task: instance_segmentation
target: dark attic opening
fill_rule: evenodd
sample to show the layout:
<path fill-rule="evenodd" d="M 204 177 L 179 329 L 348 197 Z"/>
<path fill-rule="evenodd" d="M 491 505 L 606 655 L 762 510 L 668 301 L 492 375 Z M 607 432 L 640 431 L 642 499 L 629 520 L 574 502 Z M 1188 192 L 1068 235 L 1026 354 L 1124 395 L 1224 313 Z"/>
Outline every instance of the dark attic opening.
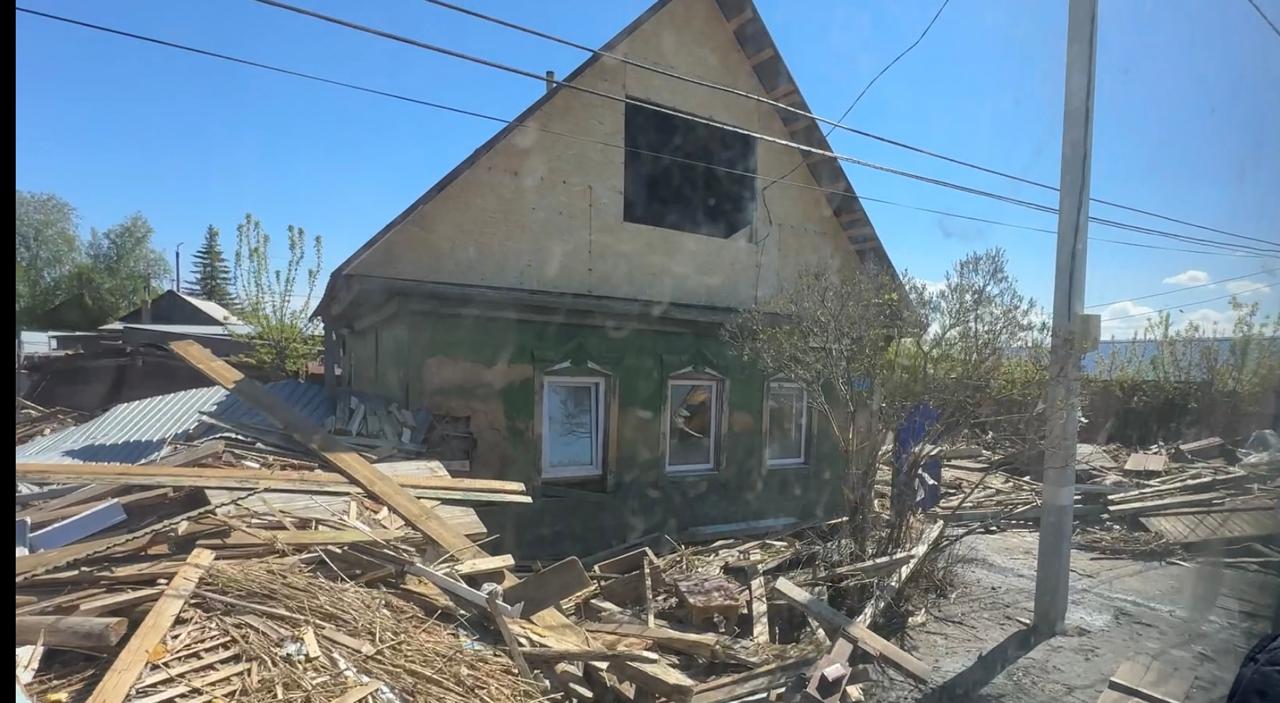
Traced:
<path fill-rule="evenodd" d="M 629 102 L 625 107 L 625 158 L 624 221 L 725 239 L 751 224 L 755 212 L 756 144 L 748 136 Z"/>

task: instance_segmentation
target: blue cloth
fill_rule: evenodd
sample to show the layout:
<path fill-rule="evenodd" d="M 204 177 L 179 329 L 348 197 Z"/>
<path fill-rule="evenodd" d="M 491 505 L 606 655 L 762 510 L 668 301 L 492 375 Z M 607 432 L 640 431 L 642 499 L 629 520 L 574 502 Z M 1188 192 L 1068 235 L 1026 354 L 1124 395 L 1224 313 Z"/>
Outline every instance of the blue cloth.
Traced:
<path fill-rule="evenodd" d="M 895 485 L 899 482 L 906 480 L 906 466 L 912 451 L 928 434 L 937 424 L 941 415 L 940 411 L 923 402 L 911 408 L 896 433 L 893 454 Z M 942 467 L 940 459 L 936 457 L 926 459 L 916 480 L 916 506 L 922 509 L 927 509 L 936 505 L 940 500 L 940 487 Z"/>

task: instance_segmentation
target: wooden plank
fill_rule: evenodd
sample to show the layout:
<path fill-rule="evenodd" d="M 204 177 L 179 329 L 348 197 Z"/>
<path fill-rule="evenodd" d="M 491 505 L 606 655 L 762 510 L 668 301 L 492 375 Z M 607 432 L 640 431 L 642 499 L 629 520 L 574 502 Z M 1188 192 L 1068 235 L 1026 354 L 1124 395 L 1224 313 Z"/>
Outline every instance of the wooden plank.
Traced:
<path fill-rule="evenodd" d="M 175 666 L 167 666 L 157 673 L 142 679 L 136 684 L 136 688 L 143 689 L 157 685 L 191 672 L 196 671 L 239 655 L 238 650 L 231 649 L 209 655 Z M 195 652 L 185 652 L 180 656 L 185 656 Z"/>
<path fill-rule="evenodd" d="M 784 599 L 799 608 L 816 621 L 830 636 L 837 632 L 852 620 L 849 617 L 833 608 L 823 600 L 817 597 L 783 577 L 778 577 L 774 583 L 774 591 Z"/>
<path fill-rule="evenodd" d="M 1170 666 L 1158 660 L 1153 662 L 1146 674 L 1138 683 L 1142 688 L 1156 692 L 1170 699 L 1180 701 L 1188 695 L 1195 681 L 1196 673 L 1194 669 L 1186 666 Z M 1131 682 L 1131 678 L 1121 680 Z"/>
<path fill-rule="evenodd" d="M 128 696 L 133 686 L 146 664 L 150 652 L 166 635 L 200 579 L 213 561 L 214 552 L 196 547 L 165 589 L 160 599 L 140 625 L 87 700 L 87 703 L 122 703 Z"/>
<path fill-rule="evenodd" d="M 54 609 L 68 607 L 106 592 L 104 588 L 89 588 L 63 594 L 16 607 L 16 616 L 29 615 Z"/>
<path fill-rule="evenodd" d="M 592 568 L 594 572 L 605 574 L 624 575 L 640 570 L 645 563 L 645 558 L 657 559 L 651 549 L 646 546 L 609 559 L 601 561 Z"/>
<path fill-rule="evenodd" d="M 364 491 L 342 475 L 316 471 L 271 471 L 251 469 L 210 468 L 170 466 L 127 466 L 111 464 L 43 464 L 21 463 L 16 465 L 16 473 L 21 481 L 55 483 L 70 481 L 91 481 L 105 485 L 121 485 L 226 489 L 268 489 L 273 491 L 340 495 L 359 494 Z M 400 476 L 393 481 L 415 497 L 452 501 L 531 503 L 523 484 L 517 482 L 443 477 Z"/>
<path fill-rule="evenodd" d="M 121 488 L 117 486 L 106 486 L 90 485 L 81 487 L 66 495 L 58 497 L 44 504 L 16 512 L 16 518 L 32 517 L 78 505 L 94 502 L 100 502 L 120 492 Z"/>
<path fill-rule="evenodd" d="M 1222 493 L 1213 492 L 1193 495 L 1166 497 L 1148 501 L 1125 503 L 1114 505 L 1108 505 L 1108 513 L 1117 516 L 1132 516 L 1174 508 L 1202 505 L 1208 504 L 1225 497 Z"/>
<path fill-rule="evenodd" d="M 212 440 L 166 454 L 144 463 L 148 465 L 161 464 L 174 467 L 189 466 L 211 458 L 220 457 L 227 450 L 224 440 Z"/>
<path fill-rule="evenodd" d="M 889 603 L 898 590 L 912 575 L 942 533 L 944 526 L 943 522 L 937 522 L 926 528 L 917 545 L 912 549 L 913 555 L 912 559 L 903 565 L 877 589 L 871 601 L 854 620 L 869 628 L 879 617 L 880 613 Z"/>
<path fill-rule="evenodd" d="M 661 697 L 680 703 L 691 700 L 697 688 L 697 682 L 690 678 L 680 671 L 662 663 L 612 662 L 607 670 L 622 680 L 630 682 Z"/>
<path fill-rule="evenodd" d="M 470 576 L 498 572 L 514 567 L 514 557 L 508 554 L 476 559 L 470 559 L 449 567 L 450 571 L 459 576 Z"/>
<path fill-rule="evenodd" d="M 842 630 L 842 636 L 852 639 L 859 647 L 878 660 L 889 665 L 919 683 L 927 683 L 931 671 L 930 667 L 856 621 L 851 623 Z"/>
<path fill-rule="evenodd" d="M 804 672 L 816 659 L 812 654 L 778 662 L 737 674 L 715 678 L 698 686 L 692 698 L 692 703 L 723 703 L 736 700 L 754 694 L 768 692 L 785 686 L 790 680 Z"/>
<path fill-rule="evenodd" d="M 624 661 L 647 663 L 655 663 L 661 660 L 656 653 L 640 650 L 579 649 L 545 648 L 520 648 L 521 655 L 528 659 L 535 659 L 546 662 L 566 662 L 570 661 L 589 662 L 601 662 Z"/>
<path fill-rule="evenodd" d="M 127 618 L 112 618 L 65 616 L 18 616 L 15 620 L 15 644 L 19 646 L 41 644 L 46 647 L 100 652 L 110 650 L 124 635 L 128 626 Z"/>
<path fill-rule="evenodd" d="M 389 508 L 409 524 L 448 551 L 464 559 L 480 558 L 488 556 L 472 542 L 423 505 L 397 483 L 338 440 L 331 436 L 300 412 L 269 392 L 264 386 L 244 375 L 193 341 L 182 340 L 171 343 L 171 348 L 188 363 L 216 383 L 227 389 L 275 422 L 294 439 L 315 451 L 327 463 Z"/>
<path fill-rule="evenodd" d="M 684 633 L 664 627 L 652 627 L 622 622 L 584 622 L 581 628 L 592 633 L 599 633 L 647 640 L 664 648 L 717 662 L 726 661 L 737 661 L 749 666 L 759 666 L 763 659 L 749 653 L 750 642 L 701 633 Z"/>
<path fill-rule="evenodd" d="M 504 587 L 504 600 L 511 606 L 521 606 L 521 613 L 526 617 L 557 605 L 564 599 L 589 589 L 594 585 L 577 557 L 569 557 L 528 577 L 509 587 Z"/>
<path fill-rule="evenodd" d="M 1108 690 L 1115 692 L 1146 703 L 1182 703 L 1181 699 L 1169 698 L 1158 693 L 1113 677 L 1108 682 Z"/>
<path fill-rule="evenodd" d="M 297 531 L 275 530 L 255 530 L 253 534 L 242 532 L 236 532 L 222 537 L 197 540 L 197 546 L 211 549 L 256 546 L 266 544 L 279 544 L 284 546 L 303 547 L 373 543 L 397 541 L 406 537 L 406 533 L 396 530 L 377 529 L 379 530 L 309 530 Z"/>
<path fill-rule="evenodd" d="M 460 598 L 480 608 L 485 609 L 489 607 L 487 597 L 480 592 L 446 575 L 423 566 L 416 564 L 408 564 L 403 567 L 407 573 L 423 579 L 439 588 Z M 523 610 L 522 604 L 517 604 L 513 606 L 503 603 L 503 614 L 511 618 L 518 618 L 522 616 Z"/>
<path fill-rule="evenodd" d="M 1164 454 L 1141 453 L 1133 453 L 1128 458 L 1122 470 L 1133 472 L 1161 472 L 1165 470 L 1167 463 L 1167 458 Z"/>
<path fill-rule="evenodd" d="M 750 5 L 747 5 L 745 9 L 737 16 L 731 19 L 727 19 L 727 25 L 730 32 L 735 32 L 739 26 L 755 17 L 755 14 Z"/>
<path fill-rule="evenodd" d="M 507 622 L 500 600 L 500 589 L 496 589 L 488 593 L 487 602 L 489 612 L 507 648 L 509 654 L 521 676 L 527 680 L 533 680 L 532 672 L 522 655 L 519 644 Z"/>
<path fill-rule="evenodd" d="M 362 685 L 354 688 L 348 691 L 337 698 L 333 699 L 330 703 L 356 703 L 361 700 L 374 693 L 383 686 L 382 681 L 374 680 Z"/>
<path fill-rule="evenodd" d="M 132 703 L 160 703 L 177 698 L 196 691 L 207 691 L 210 685 L 241 673 L 250 667 L 250 663 L 240 663 L 190 681 L 189 684 L 184 684 L 150 696 L 132 699 Z M 215 697 L 207 693 L 205 700 Z M 193 700 L 186 703 L 194 703 Z"/>
<path fill-rule="evenodd" d="M 1248 474 L 1241 472 L 1233 472 L 1226 475 L 1197 479 L 1113 494 L 1106 497 L 1105 501 L 1109 504 L 1144 501 L 1151 498 L 1187 491 L 1198 492 L 1204 489 L 1226 486 L 1247 479 Z"/>
<path fill-rule="evenodd" d="M 74 613 L 81 616 L 93 616 L 150 602 L 159 598 L 163 591 L 160 587 L 122 592 L 108 595 L 83 601 L 77 604 Z"/>
<path fill-rule="evenodd" d="M 1139 655 L 1122 663 L 1114 676 L 1128 681 L 1142 681 L 1153 661 L 1148 655 Z M 1128 703 L 1133 699 L 1121 693 L 1104 688 L 1103 692 L 1099 698 L 1097 703 Z"/>
<path fill-rule="evenodd" d="M 1250 512 L 1225 513 L 1208 526 L 1204 521 L 1205 514 L 1150 517 L 1138 518 L 1144 526 L 1175 543 L 1191 543 L 1227 539 L 1239 539 L 1271 536 L 1280 533 L 1280 518 L 1274 510 L 1258 510 Z"/>
<path fill-rule="evenodd" d="M 824 601 L 792 583 L 784 577 L 779 577 L 774 584 L 775 592 L 804 611 L 820 623 L 824 628 L 849 638 L 870 654 L 920 682 L 927 681 L 930 667 L 873 632 L 860 622 L 852 619 L 833 608 Z"/>
<path fill-rule="evenodd" d="M 460 559 L 471 559 L 489 556 L 440 515 L 411 496 L 392 479 L 307 418 L 258 384 L 216 357 L 200 345 L 189 340 L 182 340 L 169 345 L 181 358 L 216 383 L 226 388 L 281 426 L 291 436 L 315 452 L 328 464 L 359 485 L 416 529 Z M 584 632 L 558 611 L 549 610 L 532 615 L 532 620 L 540 629 L 534 637 L 541 643 L 557 646 L 587 646 L 589 641 Z M 505 570 L 502 574 L 502 586 L 510 587 L 519 581 L 514 575 Z"/>

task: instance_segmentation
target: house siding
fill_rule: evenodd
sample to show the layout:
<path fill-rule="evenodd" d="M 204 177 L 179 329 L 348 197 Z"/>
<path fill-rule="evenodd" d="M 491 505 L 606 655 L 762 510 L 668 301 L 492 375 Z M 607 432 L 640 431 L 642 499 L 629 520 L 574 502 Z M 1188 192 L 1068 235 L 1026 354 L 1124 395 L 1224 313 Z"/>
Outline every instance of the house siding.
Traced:
<path fill-rule="evenodd" d="M 606 469 L 612 477 L 607 493 L 602 484 L 546 482 L 532 504 L 480 509 L 491 533 L 501 535 L 502 549 L 527 558 L 548 558 L 570 553 L 589 553 L 645 534 L 661 532 L 676 536 L 693 527 L 781 517 L 809 520 L 838 513 L 841 505 L 841 457 L 825 428 L 816 427 L 807 467 L 767 469 L 764 458 L 764 375 L 730 355 L 714 329 L 683 333 L 629 328 L 624 332 L 596 326 L 413 312 L 349 335 L 348 348 L 352 356 L 354 390 L 388 394 L 392 389 L 382 373 L 362 374 L 361 370 L 374 363 L 372 339 L 399 336 L 405 344 L 378 345 L 378 368 L 412 368 L 404 397 L 411 406 L 425 405 L 435 413 L 470 417 L 476 444 L 471 463 L 473 476 L 540 484 L 540 449 L 536 416 L 538 372 L 561 360 L 591 362 L 611 372 L 616 382 L 616 425 L 606 432 L 617 432 L 616 452 Z M 666 380 L 671 373 L 695 363 L 706 363 L 725 378 L 726 406 L 721 469 L 711 476 L 669 476 L 665 470 L 664 435 Z M 557 497 L 550 486 L 580 489 L 570 497 Z"/>

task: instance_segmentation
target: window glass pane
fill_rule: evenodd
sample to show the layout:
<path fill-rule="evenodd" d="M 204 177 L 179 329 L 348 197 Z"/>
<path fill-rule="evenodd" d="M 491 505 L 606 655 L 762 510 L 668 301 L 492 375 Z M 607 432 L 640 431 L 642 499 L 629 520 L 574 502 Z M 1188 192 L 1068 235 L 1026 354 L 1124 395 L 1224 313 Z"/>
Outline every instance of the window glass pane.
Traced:
<path fill-rule="evenodd" d="M 544 440 L 547 444 L 547 461 L 549 467 L 579 467 L 595 465 L 596 399 L 595 386 L 588 384 L 548 384 L 546 391 L 547 435 Z"/>
<path fill-rule="evenodd" d="M 768 460 L 802 459 L 805 405 L 803 390 L 794 386 L 771 384 L 768 402 Z"/>
<path fill-rule="evenodd" d="M 669 386 L 671 414 L 669 420 L 669 466 L 703 466 L 712 464 L 712 445 L 715 429 L 714 396 L 714 384 L 673 384 Z"/>

